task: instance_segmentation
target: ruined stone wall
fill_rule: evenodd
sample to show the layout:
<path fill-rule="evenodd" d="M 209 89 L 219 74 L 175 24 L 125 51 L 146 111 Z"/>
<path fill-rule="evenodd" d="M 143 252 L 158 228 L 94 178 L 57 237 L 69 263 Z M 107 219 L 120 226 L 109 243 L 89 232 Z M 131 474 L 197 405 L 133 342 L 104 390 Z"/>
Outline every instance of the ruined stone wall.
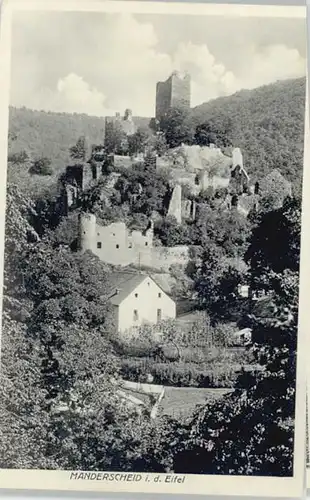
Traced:
<path fill-rule="evenodd" d="M 196 202 L 192 200 L 184 199 L 186 200 L 182 200 L 182 219 L 189 221 L 194 221 L 196 220 L 196 216 L 197 206 Z"/>
<path fill-rule="evenodd" d="M 151 257 L 151 267 L 168 271 L 171 265 L 178 264 L 184 266 L 188 263 L 189 259 L 189 247 L 184 245 L 183 246 L 167 247 L 153 247 Z"/>
<path fill-rule="evenodd" d="M 79 248 L 83 251 L 90 250 L 103 261 L 115 265 L 126 266 L 132 264 L 154 268 L 155 269 L 168 271 L 170 266 L 174 264 L 186 265 L 189 259 L 189 249 L 187 246 L 165 247 L 153 247 L 153 229 L 152 227 L 144 233 L 140 231 L 134 231 L 130 232 L 126 227 L 125 223 L 121 222 L 113 223 L 107 226 L 102 226 L 97 223 L 95 215 L 91 214 L 81 214 L 79 224 Z"/>
<path fill-rule="evenodd" d="M 82 251 L 89 250 L 99 257 L 103 261 L 112 264 L 125 266 L 134 263 L 139 264 L 139 257 L 141 252 L 146 254 L 146 259 L 150 260 L 147 254 L 150 254 L 153 244 L 153 232 L 152 228 L 144 233 L 137 231 L 130 232 L 124 222 L 119 222 L 113 223 L 107 226 L 103 226 L 97 223 L 96 218 L 93 214 L 82 214 L 80 217 L 79 230 L 79 247 Z"/>
<path fill-rule="evenodd" d="M 105 125 L 112 123 L 116 126 L 117 126 L 128 136 L 132 135 L 136 132 L 137 128 L 133 119 L 131 110 L 126 110 L 124 115 L 122 118 L 119 113 L 116 113 L 116 115 L 112 117 L 106 117 L 105 120 Z"/>
<path fill-rule="evenodd" d="M 135 256 L 135 260 L 132 262 L 133 264 L 143 266 L 158 270 L 168 272 L 171 265 L 176 264 L 184 266 L 188 263 L 189 259 L 189 247 L 185 246 L 177 246 L 173 247 L 154 247 L 148 250 L 142 248 Z"/>

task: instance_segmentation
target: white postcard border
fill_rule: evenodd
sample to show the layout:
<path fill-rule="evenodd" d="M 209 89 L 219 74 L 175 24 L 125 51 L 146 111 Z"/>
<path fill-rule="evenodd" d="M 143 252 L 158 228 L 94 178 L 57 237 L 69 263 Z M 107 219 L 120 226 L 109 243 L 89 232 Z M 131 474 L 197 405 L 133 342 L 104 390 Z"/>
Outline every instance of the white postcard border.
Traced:
<path fill-rule="evenodd" d="M 165 479 L 168 475 L 143 473 L 141 481 L 103 481 L 101 472 L 101 479 L 89 480 L 70 479 L 71 471 L 24 470 L 4 469 L 0 470 L 0 488 L 11 489 L 20 489 L 111 492 L 126 493 L 157 493 L 227 495 L 271 497 L 301 497 L 303 492 L 305 469 L 305 455 L 304 451 L 306 414 L 305 368 L 306 364 L 307 329 L 309 323 L 307 277 L 309 269 L 310 244 L 310 198 L 309 194 L 310 181 L 309 168 L 304 168 L 303 207 L 303 228 L 301 262 L 299 328 L 298 336 L 297 387 L 295 422 L 294 476 L 290 478 L 206 475 L 178 475 L 184 482 L 166 483 Z M 18 10 L 89 11 L 114 12 L 157 13 L 192 15 L 237 16 L 306 18 L 306 7 L 280 6 L 261 6 L 233 4 L 219 5 L 185 3 L 117 1 L 96 1 L 36 0 L 32 1 L 22 0 L 6 0 L 1 7 L 0 57 L 2 69 L 0 79 L 0 145 L 1 165 L 6 166 L 7 160 L 8 105 L 10 81 L 10 45 L 12 13 Z M 0 266 L 3 266 L 4 228 L 6 168 L 2 168 L 0 183 L 3 190 L 0 199 L 0 228 L 1 232 L 0 253 Z M 308 127 L 305 126 L 305 167 L 310 163 L 308 148 L 309 140 Z M 157 476 L 161 476 L 162 482 L 154 482 Z M 306 123 L 310 122 L 306 112 Z M 1 273 L 1 290 L 3 278 Z"/>

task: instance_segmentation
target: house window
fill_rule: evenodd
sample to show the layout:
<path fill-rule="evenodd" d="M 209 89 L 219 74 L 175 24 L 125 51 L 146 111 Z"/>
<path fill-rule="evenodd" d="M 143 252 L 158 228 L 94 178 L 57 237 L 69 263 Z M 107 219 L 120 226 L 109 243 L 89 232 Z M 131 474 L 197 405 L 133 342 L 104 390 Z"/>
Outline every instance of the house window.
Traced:
<path fill-rule="evenodd" d="M 100 236 L 100 233 L 98 231 L 97 236 Z"/>
<path fill-rule="evenodd" d="M 102 248 L 102 243 L 101 242 L 97 242 L 97 248 L 100 249 Z"/>
<path fill-rule="evenodd" d="M 157 320 L 158 322 L 161 321 L 162 317 L 162 311 L 161 309 L 157 309 Z"/>
<path fill-rule="evenodd" d="M 148 242 L 145 242 L 145 246 L 148 246 Z"/>
<path fill-rule="evenodd" d="M 119 244 L 116 244 L 116 248 L 118 249 L 119 248 Z"/>
<path fill-rule="evenodd" d="M 138 310 L 134 310 L 133 313 L 133 319 L 134 321 L 138 321 L 139 317 L 138 312 Z"/>
<path fill-rule="evenodd" d="M 132 242 L 130 242 L 128 246 L 128 248 L 132 248 Z"/>
<path fill-rule="evenodd" d="M 138 297 L 138 293 L 135 293 L 135 297 L 137 298 Z"/>
<path fill-rule="evenodd" d="M 159 291 L 158 296 L 160 299 L 161 297 L 161 293 Z"/>

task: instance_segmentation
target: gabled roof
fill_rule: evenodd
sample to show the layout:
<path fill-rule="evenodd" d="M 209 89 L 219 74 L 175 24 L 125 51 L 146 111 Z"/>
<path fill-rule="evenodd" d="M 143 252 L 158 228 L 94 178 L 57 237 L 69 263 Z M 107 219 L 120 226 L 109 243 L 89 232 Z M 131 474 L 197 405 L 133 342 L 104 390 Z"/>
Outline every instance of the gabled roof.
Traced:
<path fill-rule="evenodd" d="M 110 302 L 114 305 L 118 305 L 139 285 L 145 280 L 147 276 L 146 274 L 129 272 L 116 272 L 109 275 L 108 284 L 108 292 L 107 294 Z"/>
<path fill-rule="evenodd" d="M 121 271 L 117 271 L 109 274 L 107 289 L 107 293 L 105 297 L 110 301 L 110 303 L 117 306 L 147 278 L 157 285 L 168 297 L 170 295 L 165 288 L 161 283 L 157 281 L 157 276 L 152 278 L 152 275 L 144 272 Z"/>

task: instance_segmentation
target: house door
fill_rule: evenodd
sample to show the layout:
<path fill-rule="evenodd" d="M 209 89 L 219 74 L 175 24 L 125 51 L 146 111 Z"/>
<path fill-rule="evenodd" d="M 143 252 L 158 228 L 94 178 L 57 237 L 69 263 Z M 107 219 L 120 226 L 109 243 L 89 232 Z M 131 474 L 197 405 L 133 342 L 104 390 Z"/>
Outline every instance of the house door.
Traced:
<path fill-rule="evenodd" d="M 161 309 L 157 309 L 157 322 L 160 322 L 162 318 L 162 311 Z"/>

